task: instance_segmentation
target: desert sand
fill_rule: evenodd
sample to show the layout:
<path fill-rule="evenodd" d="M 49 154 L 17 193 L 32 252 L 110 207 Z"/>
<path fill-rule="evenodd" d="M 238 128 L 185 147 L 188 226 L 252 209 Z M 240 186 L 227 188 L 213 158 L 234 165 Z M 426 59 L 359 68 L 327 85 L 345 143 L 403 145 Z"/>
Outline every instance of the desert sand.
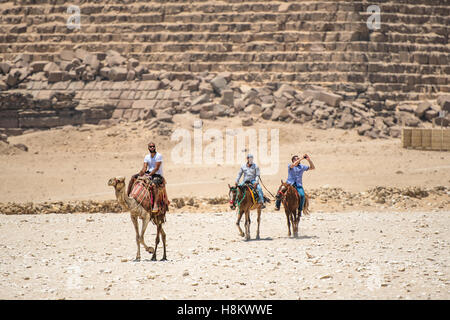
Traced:
<path fill-rule="evenodd" d="M 136 250 L 134 231 L 128 213 L 84 214 L 0 215 L 0 299 L 336 299 L 449 299 L 449 224 L 450 202 L 448 195 L 440 198 L 427 198 L 412 209 L 394 210 L 387 205 L 368 208 L 348 208 L 336 213 L 336 201 L 328 203 L 312 203 L 312 213 L 300 221 L 300 238 L 294 239 L 287 236 L 286 218 L 283 212 L 274 212 L 272 203 L 262 214 L 261 240 L 254 240 L 256 216 L 252 212 L 252 240 L 247 242 L 239 236 L 235 224 L 236 214 L 227 207 L 171 210 L 167 215 L 168 262 L 152 262 L 148 253 L 142 251 L 142 261 L 134 262 Z M 152 139 L 163 156 L 169 198 L 189 196 L 202 198 L 226 196 L 228 183 L 233 184 L 240 164 L 177 164 L 171 153 L 177 141 L 145 129 L 143 122 L 105 126 L 67 127 L 9 137 L 10 145 L 2 145 L 0 152 L 0 203 L 114 199 L 113 189 L 107 186 L 108 179 L 118 175 L 129 177 L 140 170 L 146 151 L 146 144 Z M 274 193 L 281 179 L 287 179 L 286 167 L 292 155 L 308 153 L 318 169 L 304 174 L 305 188 L 338 187 L 351 192 L 361 192 L 376 186 L 407 187 L 411 186 L 426 187 L 450 186 L 450 156 L 448 152 L 432 152 L 402 149 L 400 139 L 372 139 L 358 136 L 356 132 L 336 129 L 320 130 L 306 125 L 259 121 L 251 129 L 279 129 L 280 152 L 278 173 L 263 176 L 263 182 Z M 204 121 L 204 129 L 240 128 L 239 119 L 219 119 L 215 121 Z M 172 127 L 193 130 L 194 115 L 176 115 Z M 146 236 L 146 244 L 153 245 L 155 226 L 149 226 Z M 22 142 L 29 148 L 28 153 L 10 146 Z M 434 201 L 439 204 L 430 211 L 429 204 Z M 158 247 L 158 259 L 163 256 Z"/>
<path fill-rule="evenodd" d="M 233 211 L 218 213 L 170 214 L 166 224 L 168 261 L 150 261 L 151 255 L 143 251 L 141 262 L 133 262 L 136 251 L 133 226 L 127 214 L 83 214 L 14 216 L 0 215 L 0 241 L 2 255 L 0 269 L 0 298 L 5 299 L 449 299 L 449 239 L 450 211 L 409 213 L 377 212 L 318 213 L 301 219 L 299 239 L 288 238 L 284 213 L 263 213 L 261 224 L 261 240 L 255 240 L 256 226 L 252 222 L 251 231 L 252 240 L 246 242 L 239 236 L 235 223 L 236 216 Z M 153 245 L 155 228 L 151 225 L 146 235 L 146 242 Z M 158 247 L 157 258 L 161 260 L 162 250 Z"/>

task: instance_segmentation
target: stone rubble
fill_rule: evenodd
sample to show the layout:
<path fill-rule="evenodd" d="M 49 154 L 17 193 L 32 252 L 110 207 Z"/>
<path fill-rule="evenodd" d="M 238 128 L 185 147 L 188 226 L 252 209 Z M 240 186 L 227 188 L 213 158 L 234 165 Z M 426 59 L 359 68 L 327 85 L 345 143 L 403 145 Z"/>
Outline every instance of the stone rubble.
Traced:
<path fill-rule="evenodd" d="M 447 201 L 443 201 L 437 204 L 439 209 L 450 208 L 450 188 L 445 186 L 440 186 L 432 188 L 407 187 L 403 188 L 386 187 L 379 186 L 363 192 L 358 192 L 354 193 L 345 191 L 341 188 L 322 188 L 306 190 L 312 201 L 320 203 L 339 203 L 343 206 L 377 206 L 382 204 L 395 208 L 405 208 L 417 206 L 417 201 L 428 202 L 430 197 L 437 196 L 447 197 Z M 85 201 L 72 201 L 66 202 L 62 201 L 38 203 L 34 203 L 30 202 L 26 203 L 0 203 L 0 214 L 15 215 L 61 213 L 105 213 L 110 212 L 117 213 L 122 212 L 120 205 L 114 200 L 99 201 L 87 200 Z M 172 209 L 207 208 L 211 208 L 211 206 L 228 206 L 229 198 L 226 196 L 211 198 L 200 198 L 192 197 L 176 198 L 170 199 Z M 309 208 L 314 212 L 314 204 Z"/>

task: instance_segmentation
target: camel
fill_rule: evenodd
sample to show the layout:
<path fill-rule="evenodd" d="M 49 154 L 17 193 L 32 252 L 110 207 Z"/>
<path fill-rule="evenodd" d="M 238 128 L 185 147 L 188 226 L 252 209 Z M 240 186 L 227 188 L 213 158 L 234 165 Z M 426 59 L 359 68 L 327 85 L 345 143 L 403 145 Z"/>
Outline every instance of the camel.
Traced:
<path fill-rule="evenodd" d="M 301 211 L 299 214 L 298 209 L 300 200 L 300 196 L 294 186 L 284 182 L 281 179 L 281 184 L 278 190 L 276 197 L 277 199 L 282 200 L 283 206 L 284 207 L 287 220 L 288 230 L 288 236 L 291 237 L 291 223 L 293 232 L 295 238 L 298 238 L 298 226 L 301 215 Z M 303 211 L 305 215 L 309 215 L 309 196 L 305 193 L 305 200 L 303 206 Z"/>
<path fill-rule="evenodd" d="M 239 231 L 240 236 L 245 237 L 246 241 L 250 240 L 250 210 L 257 210 L 257 230 L 256 239 L 259 240 L 260 238 L 260 224 L 261 208 L 262 204 L 257 202 L 253 202 L 253 198 L 249 189 L 245 184 L 241 186 L 233 186 L 233 187 L 228 184 L 229 190 L 230 203 L 230 207 L 233 211 L 237 206 L 239 210 L 236 224 Z M 240 222 L 241 218 L 245 212 L 245 235 L 240 226 Z M 269 201 L 266 197 L 265 199 Z"/>
<path fill-rule="evenodd" d="M 152 213 L 147 211 L 133 198 L 127 197 L 125 185 L 126 186 L 124 177 L 116 177 L 111 179 L 107 182 L 109 186 L 113 186 L 115 190 L 115 194 L 118 201 L 124 211 L 129 211 L 131 219 L 135 228 L 137 248 L 136 261 L 139 261 L 141 257 L 140 252 L 140 244 L 143 244 L 146 251 L 153 254 L 151 260 L 155 262 L 157 247 L 161 236 L 163 244 L 163 257 L 161 261 L 167 260 L 166 255 L 166 235 L 161 225 L 165 222 L 165 211 L 163 207 L 158 213 Z M 150 220 L 157 226 L 157 229 L 155 243 L 155 248 L 149 247 L 144 243 L 144 235 L 148 224 Z M 142 228 L 140 234 L 139 231 L 138 217 L 142 220 Z M 156 191 L 161 193 L 161 190 Z"/>

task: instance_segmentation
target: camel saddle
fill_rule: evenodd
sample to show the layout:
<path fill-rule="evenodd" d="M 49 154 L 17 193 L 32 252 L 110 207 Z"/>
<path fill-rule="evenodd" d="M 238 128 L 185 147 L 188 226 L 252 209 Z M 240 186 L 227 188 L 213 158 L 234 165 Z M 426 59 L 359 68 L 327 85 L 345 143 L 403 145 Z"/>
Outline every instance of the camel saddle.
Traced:
<path fill-rule="evenodd" d="M 131 192 L 130 197 L 134 199 L 147 211 L 151 212 L 153 204 L 153 194 L 151 189 L 152 187 L 150 179 L 147 177 L 143 176 L 137 178 L 134 184 Z"/>

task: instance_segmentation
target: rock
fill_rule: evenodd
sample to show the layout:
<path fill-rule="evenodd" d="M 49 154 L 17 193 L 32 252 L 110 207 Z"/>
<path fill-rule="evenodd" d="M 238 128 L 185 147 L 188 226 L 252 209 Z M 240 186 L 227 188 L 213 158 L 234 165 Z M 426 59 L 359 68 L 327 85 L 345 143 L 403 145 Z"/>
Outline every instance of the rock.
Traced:
<path fill-rule="evenodd" d="M 199 115 L 200 119 L 206 119 L 213 120 L 217 117 L 213 114 L 215 113 L 212 111 L 201 110 Z"/>
<path fill-rule="evenodd" d="M 227 80 L 222 76 L 218 75 L 210 81 L 211 84 L 215 92 L 219 94 L 220 95 L 222 91 L 223 89 L 224 91 L 227 87 Z"/>
<path fill-rule="evenodd" d="M 113 81 L 125 81 L 127 77 L 128 73 L 128 70 L 124 67 L 112 67 L 109 73 L 109 79 Z"/>
<path fill-rule="evenodd" d="M 97 57 L 97 55 L 90 53 L 89 53 L 84 57 L 83 62 L 87 65 L 89 65 L 92 69 L 92 70 L 96 71 L 99 69 L 100 63 Z"/>
<path fill-rule="evenodd" d="M 253 118 L 249 117 L 250 118 L 246 118 L 242 119 L 242 125 L 245 126 L 249 126 L 253 125 Z"/>
<path fill-rule="evenodd" d="M 396 138 L 400 137 L 401 133 L 401 127 L 397 126 L 393 126 L 389 128 L 389 135 L 394 138 Z"/>
<path fill-rule="evenodd" d="M 272 110 L 270 108 L 266 108 L 262 114 L 263 115 L 261 115 L 263 119 L 268 120 L 270 120 L 272 116 Z"/>
<path fill-rule="evenodd" d="M 67 73 L 64 71 L 52 71 L 48 73 L 48 82 L 57 82 L 62 81 L 64 77 Z"/>
<path fill-rule="evenodd" d="M 275 121 L 282 121 L 287 120 L 290 116 L 289 112 L 285 109 L 275 108 L 273 111 L 271 119 Z"/>
<path fill-rule="evenodd" d="M 163 111 L 159 113 L 158 113 L 156 117 L 156 120 L 159 121 L 172 123 L 173 121 L 173 115 L 169 114 L 167 111 Z"/>
<path fill-rule="evenodd" d="M 105 59 L 106 64 L 111 67 L 117 66 L 121 66 L 122 65 L 126 62 L 126 58 L 122 57 L 119 53 L 113 50 L 108 50 L 107 53 L 107 55 Z"/>
<path fill-rule="evenodd" d="M 234 106 L 234 93 L 232 90 L 228 90 L 222 90 L 222 97 L 220 101 L 221 104 L 229 106 Z"/>
<path fill-rule="evenodd" d="M 101 77 L 105 79 L 109 79 L 109 74 L 111 70 L 109 67 L 104 67 L 100 69 L 99 73 Z"/>
<path fill-rule="evenodd" d="M 23 151 L 28 152 L 28 147 L 26 145 L 22 144 L 14 144 L 13 146 Z"/>
<path fill-rule="evenodd" d="M 213 111 L 214 116 L 225 116 L 226 114 L 226 110 L 227 110 L 226 106 L 225 106 L 221 104 L 214 104 L 212 111 Z"/>
<path fill-rule="evenodd" d="M 296 115 L 299 116 L 303 115 L 312 116 L 313 114 L 313 109 L 311 108 L 307 105 L 299 105 L 295 110 Z"/>
<path fill-rule="evenodd" d="M 60 70 L 59 66 L 55 63 L 54 62 L 50 62 L 46 64 L 43 70 L 47 77 L 49 73 L 52 72 L 60 71 Z"/>
<path fill-rule="evenodd" d="M 0 65 L 0 71 L 4 74 L 8 74 L 8 72 L 9 72 L 11 68 L 11 64 L 7 62 L 1 62 Z"/>
<path fill-rule="evenodd" d="M 358 134 L 360 135 L 364 135 L 366 131 L 373 129 L 371 128 L 373 127 L 368 124 L 364 124 L 360 126 L 357 130 Z"/>
<path fill-rule="evenodd" d="M 425 112 L 424 117 L 426 120 L 431 121 L 435 118 L 438 117 L 439 113 L 438 111 L 433 109 L 430 109 Z"/>
<path fill-rule="evenodd" d="M 278 90 L 273 94 L 275 97 L 280 98 L 282 97 L 284 93 L 288 93 L 291 97 L 292 99 L 295 94 L 296 94 L 296 89 L 291 86 L 287 84 L 282 84 Z"/>
<path fill-rule="evenodd" d="M 423 118 L 426 111 L 431 108 L 431 103 L 428 101 L 424 101 L 420 103 L 419 104 L 415 110 L 414 109 L 414 114 L 419 118 Z"/>
<path fill-rule="evenodd" d="M 321 90 L 314 90 L 308 89 L 303 92 L 303 96 L 308 97 L 309 96 L 315 99 L 323 102 L 331 106 L 336 107 L 338 106 L 342 99 L 342 96 L 329 92 Z"/>
<path fill-rule="evenodd" d="M 444 111 L 450 112 L 450 94 L 446 94 L 438 97 L 437 102 L 438 104 L 441 108 L 441 110 L 446 110 Z"/>
<path fill-rule="evenodd" d="M 246 113 L 253 114 L 260 114 L 261 112 L 262 111 L 260 106 L 253 104 L 248 106 L 244 109 L 245 114 Z"/>
<path fill-rule="evenodd" d="M 60 59 L 66 61 L 71 61 L 76 58 L 76 55 L 74 51 L 70 50 L 62 50 L 59 54 Z M 80 52 L 81 54 L 81 51 Z"/>
<path fill-rule="evenodd" d="M 208 94 L 204 94 L 198 97 L 193 100 L 192 99 L 191 106 L 195 106 L 195 105 L 204 103 L 208 101 L 209 101 L 209 96 Z"/>
<path fill-rule="evenodd" d="M 1 91 L 5 91 L 7 90 L 9 86 L 2 80 L 0 80 L 0 89 Z"/>
<path fill-rule="evenodd" d="M 126 80 L 129 81 L 131 81 L 135 79 L 136 74 L 134 70 L 129 70 L 127 74 Z"/>
<path fill-rule="evenodd" d="M 8 143 L 8 136 L 6 134 L 2 133 L 0 135 L 0 141 L 7 143 Z"/>

